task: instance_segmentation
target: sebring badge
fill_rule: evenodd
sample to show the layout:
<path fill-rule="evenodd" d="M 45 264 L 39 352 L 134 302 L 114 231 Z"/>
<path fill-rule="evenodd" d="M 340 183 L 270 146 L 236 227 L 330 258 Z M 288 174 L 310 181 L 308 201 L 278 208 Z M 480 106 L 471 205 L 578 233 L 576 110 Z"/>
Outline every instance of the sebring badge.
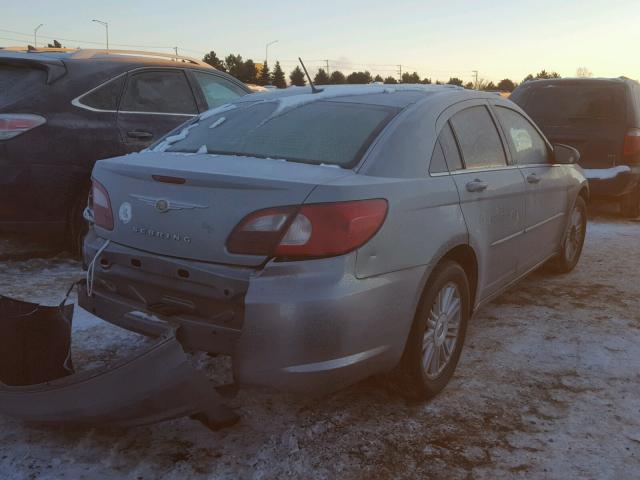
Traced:
<path fill-rule="evenodd" d="M 160 213 L 165 213 L 171 210 L 205 209 L 209 206 L 198 204 L 164 199 L 162 198 L 131 194 L 131 197 L 135 198 L 141 202 L 150 206 L 154 207 L 154 209 Z"/>

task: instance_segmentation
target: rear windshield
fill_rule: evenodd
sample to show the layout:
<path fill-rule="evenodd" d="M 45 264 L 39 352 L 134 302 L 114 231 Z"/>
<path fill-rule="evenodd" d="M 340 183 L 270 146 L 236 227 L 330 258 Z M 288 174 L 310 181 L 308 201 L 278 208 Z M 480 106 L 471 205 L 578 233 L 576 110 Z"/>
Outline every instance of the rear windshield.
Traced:
<path fill-rule="evenodd" d="M 591 84 L 555 84 L 536 87 L 529 87 L 529 94 L 520 97 L 516 100 L 537 123 L 543 126 L 576 125 L 582 122 L 625 121 L 624 90 L 621 85 Z"/>
<path fill-rule="evenodd" d="M 231 108 L 213 116 L 204 115 L 204 119 L 196 120 L 192 127 L 180 134 L 168 137 L 153 149 L 157 151 L 235 155 L 287 160 L 297 162 L 317 164 L 329 164 L 349 168 L 355 165 L 381 130 L 399 110 L 391 107 L 322 100 L 298 105 L 288 103 L 286 98 L 282 104 L 276 101 L 233 104 Z"/>
<path fill-rule="evenodd" d="M 43 70 L 37 69 L 9 66 L 0 64 L 0 105 L 7 105 L 16 101 L 23 97 L 30 96 L 36 93 L 41 87 L 45 85 L 46 78 L 46 74 Z"/>

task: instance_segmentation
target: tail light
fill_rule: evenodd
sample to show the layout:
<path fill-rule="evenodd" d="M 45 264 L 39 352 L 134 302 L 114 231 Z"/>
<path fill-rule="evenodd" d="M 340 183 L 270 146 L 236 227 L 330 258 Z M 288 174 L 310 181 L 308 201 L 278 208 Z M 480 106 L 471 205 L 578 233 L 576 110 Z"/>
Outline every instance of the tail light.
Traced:
<path fill-rule="evenodd" d="M 30 114 L 0 114 L 0 140 L 5 140 L 13 138 L 27 131 L 46 123 L 46 119 L 42 116 Z"/>
<path fill-rule="evenodd" d="M 109 195 L 106 189 L 100 183 L 93 179 L 89 206 L 93 212 L 94 221 L 96 225 L 107 230 L 113 230 L 114 226 L 113 214 L 110 201 Z"/>
<path fill-rule="evenodd" d="M 627 131 L 624 140 L 624 145 L 623 152 L 625 157 L 635 157 L 631 159 L 625 158 L 626 161 L 630 160 L 634 163 L 638 163 L 640 160 L 640 128 L 632 128 Z"/>
<path fill-rule="evenodd" d="M 361 247 L 375 235 L 385 220 L 388 208 L 386 199 L 372 199 L 366 200 L 279 207 L 262 210 L 250 214 L 241 221 L 228 238 L 227 248 L 230 253 L 253 255 L 264 255 L 291 259 L 314 258 L 342 255 Z"/>

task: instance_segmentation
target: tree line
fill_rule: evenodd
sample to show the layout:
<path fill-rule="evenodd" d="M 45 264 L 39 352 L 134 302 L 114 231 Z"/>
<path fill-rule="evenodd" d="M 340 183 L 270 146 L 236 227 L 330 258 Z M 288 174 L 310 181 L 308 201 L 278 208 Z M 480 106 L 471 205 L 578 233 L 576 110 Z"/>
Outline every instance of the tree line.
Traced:
<path fill-rule="evenodd" d="M 404 72 L 399 79 L 393 76 L 383 77 L 379 74 L 374 76 L 368 71 L 355 71 L 346 75 L 337 69 L 329 72 L 320 67 L 312 80 L 317 85 L 366 84 L 376 82 L 386 84 L 408 83 L 413 84 L 446 84 L 487 91 L 499 91 L 512 92 L 519 84 L 507 78 L 496 83 L 480 79 L 476 82 L 465 82 L 457 77 L 451 77 L 445 82 L 437 80 L 433 83 L 430 77 L 421 78 L 417 72 Z M 266 61 L 261 64 L 257 64 L 251 59 L 244 60 L 241 55 L 230 54 L 223 59 L 219 58 L 215 52 L 211 50 L 202 60 L 217 69 L 227 72 L 241 81 L 248 84 L 265 85 L 272 85 L 278 88 L 285 88 L 290 85 L 297 86 L 305 86 L 307 82 L 306 76 L 300 67 L 296 66 L 287 77 L 278 61 L 276 61 L 272 71 Z M 561 78 L 557 72 L 549 72 L 543 70 L 534 75 L 529 73 L 522 82 L 538 79 Z"/>

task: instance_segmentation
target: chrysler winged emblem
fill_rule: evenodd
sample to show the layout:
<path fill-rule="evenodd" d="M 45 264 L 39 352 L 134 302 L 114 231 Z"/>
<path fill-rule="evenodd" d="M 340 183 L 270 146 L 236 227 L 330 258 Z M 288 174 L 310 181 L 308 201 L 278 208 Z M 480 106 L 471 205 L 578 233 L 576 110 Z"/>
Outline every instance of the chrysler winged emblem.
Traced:
<path fill-rule="evenodd" d="M 132 197 L 147 205 L 153 206 L 157 212 L 164 213 L 173 210 L 205 209 L 209 206 L 199 204 L 183 202 L 154 197 L 144 196 L 135 194 L 131 194 Z"/>

